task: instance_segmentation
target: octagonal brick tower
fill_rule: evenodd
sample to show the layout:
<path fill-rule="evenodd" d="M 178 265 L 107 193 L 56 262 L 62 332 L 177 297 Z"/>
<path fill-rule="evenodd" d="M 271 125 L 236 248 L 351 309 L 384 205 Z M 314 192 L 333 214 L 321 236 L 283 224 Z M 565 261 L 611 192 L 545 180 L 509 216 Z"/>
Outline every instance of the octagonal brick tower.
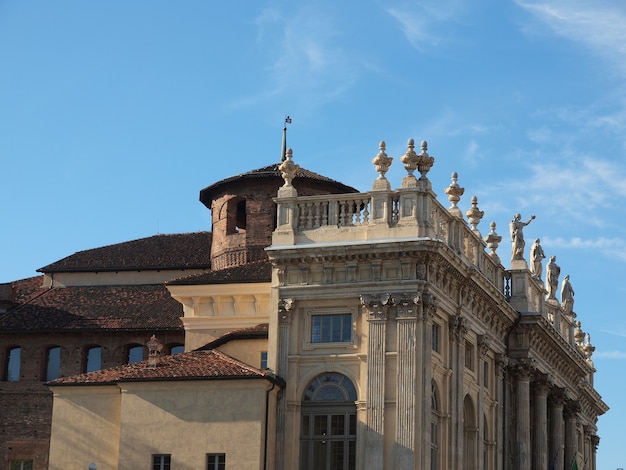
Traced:
<path fill-rule="evenodd" d="M 278 168 L 281 163 L 276 163 L 253 171 L 227 178 L 205 188 L 200 191 L 200 201 L 212 211 L 212 233 L 211 262 L 214 271 L 268 259 L 264 249 L 271 244 L 272 233 L 276 226 L 276 206 L 273 200 L 284 181 Z M 308 170 L 301 168 L 297 171 L 293 184 L 300 196 L 355 193 L 356 189 Z"/>

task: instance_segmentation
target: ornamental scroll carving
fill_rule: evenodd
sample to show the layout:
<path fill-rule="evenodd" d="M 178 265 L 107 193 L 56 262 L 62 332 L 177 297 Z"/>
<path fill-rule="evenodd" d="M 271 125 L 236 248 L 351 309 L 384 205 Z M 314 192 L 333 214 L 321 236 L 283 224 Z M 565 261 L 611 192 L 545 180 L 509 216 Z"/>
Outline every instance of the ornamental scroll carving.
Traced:
<path fill-rule="evenodd" d="M 457 315 L 452 317 L 450 323 L 450 339 L 459 342 L 463 340 L 468 330 L 466 325 L 467 321 L 462 315 Z"/>
<path fill-rule="evenodd" d="M 406 293 L 393 293 L 390 297 L 392 305 L 396 306 L 396 319 L 417 318 L 418 305 L 422 302 L 419 294 L 412 292 Z"/>
<path fill-rule="evenodd" d="M 295 301 L 291 297 L 286 299 L 279 299 L 278 304 L 279 319 L 280 323 L 289 323 L 291 319 L 291 313 L 293 309 Z"/>
<path fill-rule="evenodd" d="M 391 302 L 391 296 L 388 292 L 383 294 L 364 294 L 360 296 L 361 305 L 363 306 L 368 317 L 368 321 L 383 320 L 387 320 L 387 315 L 388 307 Z"/>

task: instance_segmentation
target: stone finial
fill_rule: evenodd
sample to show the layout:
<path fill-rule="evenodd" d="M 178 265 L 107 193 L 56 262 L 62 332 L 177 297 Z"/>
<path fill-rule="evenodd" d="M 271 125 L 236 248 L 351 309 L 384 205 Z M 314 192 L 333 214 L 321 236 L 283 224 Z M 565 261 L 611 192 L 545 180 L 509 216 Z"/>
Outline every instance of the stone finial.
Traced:
<path fill-rule="evenodd" d="M 392 163 L 393 158 L 388 156 L 385 151 L 386 145 L 384 141 L 380 141 L 379 146 L 379 151 L 377 155 L 372 159 L 372 162 L 375 166 L 376 170 L 379 174 L 378 178 L 374 182 L 372 190 L 390 190 L 391 188 L 389 182 L 386 178 L 385 175 Z"/>
<path fill-rule="evenodd" d="M 577 345 L 582 348 L 584 345 L 585 334 L 581 328 L 581 322 L 577 320 L 576 324 L 576 328 L 574 332 L 574 339 Z"/>
<path fill-rule="evenodd" d="M 148 356 L 147 369 L 155 369 L 160 359 L 160 353 L 163 348 L 163 344 L 157 339 L 155 335 L 152 335 L 150 339 L 146 344 L 148 351 Z"/>
<path fill-rule="evenodd" d="M 489 256 L 491 256 L 496 262 L 501 263 L 496 251 L 503 237 L 496 233 L 496 223 L 492 221 L 490 224 L 490 233 L 483 239 L 487 244 L 487 246 L 490 250 Z"/>
<path fill-rule="evenodd" d="M 590 334 L 587 334 L 585 343 L 582 349 L 585 355 L 587 360 L 591 360 L 592 355 L 595 350 L 595 346 L 592 345 L 590 339 Z"/>
<path fill-rule="evenodd" d="M 414 171 L 417 169 L 420 158 L 414 150 L 414 141 L 412 138 L 408 140 L 407 147 L 407 152 L 400 158 L 408 174 L 402 181 L 402 188 L 417 187 L 417 180 L 414 175 Z"/>
<path fill-rule="evenodd" d="M 434 164 L 435 158 L 429 155 L 427 151 L 427 143 L 425 140 L 421 142 L 421 152 L 419 155 L 420 159 L 418 165 L 418 169 L 421 175 L 421 179 L 427 179 L 426 175 Z"/>
<path fill-rule="evenodd" d="M 471 201 L 471 208 L 467 211 L 465 215 L 467 216 L 469 223 L 472 227 L 472 231 L 480 237 L 480 233 L 477 227 L 481 220 L 484 215 L 484 211 L 480 211 L 477 205 L 477 196 L 473 195 Z"/>
<path fill-rule="evenodd" d="M 464 193 L 464 188 L 460 187 L 457 182 L 458 178 L 458 174 L 454 171 L 451 176 L 451 185 L 443 190 L 448 196 L 449 201 L 451 202 L 451 207 L 447 210 L 453 215 L 459 218 L 463 218 L 463 215 L 461 211 L 457 206 L 457 204 Z"/>
<path fill-rule="evenodd" d="M 292 187 L 292 181 L 294 178 L 298 169 L 300 168 L 298 164 L 293 163 L 293 152 L 291 148 L 287 148 L 285 155 L 285 160 L 280 164 L 278 168 L 285 182 L 283 187 Z"/>

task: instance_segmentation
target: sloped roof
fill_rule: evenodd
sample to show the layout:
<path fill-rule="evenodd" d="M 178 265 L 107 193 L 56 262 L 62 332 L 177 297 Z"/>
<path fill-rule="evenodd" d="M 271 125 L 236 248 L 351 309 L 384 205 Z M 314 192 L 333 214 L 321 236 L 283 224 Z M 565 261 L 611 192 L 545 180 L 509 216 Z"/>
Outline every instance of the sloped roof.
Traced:
<path fill-rule="evenodd" d="M 253 339 L 267 339 L 269 331 L 269 323 L 263 323 L 253 327 L 237 329 L 224 334 L 207 344 L 197 349 L 198 350 L 209 350 L 218 347 L 231 341 Z"/>
<path fill-rule="evenodd" d="M 235 266 L 218 270 L 190 276 L 170 281 L 166 284 L 171 285 L 200 285 L 213 284 L 236 283 L 270 282 L 272 267 L 270 261 L 259 261 L 238 266 Z"/>
<path fill-rule="evenodd" d="M 200 201 L 210 208 L 210 201 L 213 199 L 215 194 L 220 192 L 224 186 L 240 182 L 253 181 L 261 179 L 270 180 L 275 180 L 277 190 L 284 182 L 279 167 L 281 163 L 275 163 L 275 164 L 230 177 L 217 182 L 205 188 L 200 191 Z M 332 179 L 300 167 L 297 171 L 292 183 L 298 190 L 299 181 L 306 180 L 316 182 L 323 182 L 335 187 L 337 193 L 355 193 L 360 191 L 354 188 Z"/>
<path fill-rule="evenodd" d="M 199 350 L 161 357 L 157 367 L 152 369 L 147 367 L 147 361 L 143 361 L 108 369 L 57 379 L 46 384 L 50 386 L 71 385 L 104 385 L 122 382 L 156 381 L 207 380 L 242 379 L 262 379 L 275 380 L 267 371 L 263 371 L 248 365 L 218 350 Z"/>
<path fill-rule="evenodd" d="M 180 319 L 183 315 L 182 305 L 173 299 L 164 285 L 95 286 L 83 287 L 42 288 L 42 276 L 12 283 L 14 293 L 15 307 L 0 315 L 0 331 L 7 332 L 89 331 L 100 330 L 177 330 L 183 327 Z"/>
<path fill-rule="evenodd" d="M 44 273 L 63 272 L 91 272 L 184 269 L 206 269 L 211 267 L 211 248 L 212 232 L 196 232 L 192 233 L 158 235 L 78 252 L 37 270 Z"/>

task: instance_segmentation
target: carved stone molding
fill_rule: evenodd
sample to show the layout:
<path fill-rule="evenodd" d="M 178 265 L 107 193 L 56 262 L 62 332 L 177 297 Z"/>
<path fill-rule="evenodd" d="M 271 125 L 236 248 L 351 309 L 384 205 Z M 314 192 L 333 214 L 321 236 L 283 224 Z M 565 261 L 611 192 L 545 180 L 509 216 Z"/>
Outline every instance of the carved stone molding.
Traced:
<path fill-rule="evenodd" d="M 294 307 L 294 303 L 295 303 L 294 299 L 290 298 L 284 299 L 279 299 L 278 303 L 279 319 L 280 323 L 289 323 L 291 320 L 291 316 L 290 314 Z"/>
<path fill-rule="evenodd" d="M 421 303 L 421 299 L 418 293 L 414 292 L 406 292 L 402 293 L 394 293 L 390 294 L 390 304 L 396 306 L 396 319 L 413 319 L 417 317 L 417 306 Z"/>
<path fill-rule="evenodd" d="M 451 318 L 449 323 L 450 327 L 450 338 L 458 342 L 464 339 L 465 335 L 467 332 L 467 325 L 466 327 L 467 319 L 460 315 L 456 315 Z"/>
<path fill-rule="evenodd" d="M 388 307 L 391 301 L 391 296 L 388 292 L 383 294 L 364 294 L 360 296 L 360 300 L 363 307 L 368 316 L 368 321 L 381 321 L 387 319 L 387 315 Z"/>
<path fill-rule="evenodd" d="M 478 335 L 477 339 L 479 356 L 483 359 L 487 354 L 489 350 L 490 344 L 490 343 L 486 335 Z"/>

